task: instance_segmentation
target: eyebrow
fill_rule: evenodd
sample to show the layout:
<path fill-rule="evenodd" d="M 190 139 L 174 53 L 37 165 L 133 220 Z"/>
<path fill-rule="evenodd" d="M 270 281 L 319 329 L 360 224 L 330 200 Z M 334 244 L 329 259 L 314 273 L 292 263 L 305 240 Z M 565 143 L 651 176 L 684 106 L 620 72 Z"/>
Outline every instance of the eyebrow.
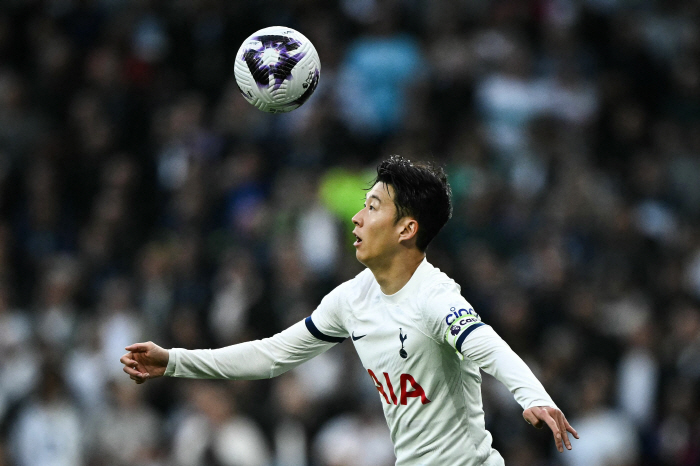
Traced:
<path fill-rule="evenodd" d="M 372 194 L 368 196 L 367 199 L 368 200 L 369 198 L 373 198 L 377 200 L 377 201 L 381 203 L 381 199 L 376 195 Z"/>

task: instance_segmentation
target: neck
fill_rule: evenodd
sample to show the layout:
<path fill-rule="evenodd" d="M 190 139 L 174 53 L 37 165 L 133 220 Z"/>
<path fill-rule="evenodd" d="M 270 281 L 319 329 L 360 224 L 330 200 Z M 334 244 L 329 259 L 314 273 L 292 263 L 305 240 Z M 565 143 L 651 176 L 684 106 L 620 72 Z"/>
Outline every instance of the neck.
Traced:
<path fill-rule="evenodd" d="M 379 285 L 382 292 L 387 295 L 391 295 L 402 289 L 410 279 L 426 255 L 418 250 L 409 253 L 396 255 L 382 264 L 378 264 L 368 265 Z"/>

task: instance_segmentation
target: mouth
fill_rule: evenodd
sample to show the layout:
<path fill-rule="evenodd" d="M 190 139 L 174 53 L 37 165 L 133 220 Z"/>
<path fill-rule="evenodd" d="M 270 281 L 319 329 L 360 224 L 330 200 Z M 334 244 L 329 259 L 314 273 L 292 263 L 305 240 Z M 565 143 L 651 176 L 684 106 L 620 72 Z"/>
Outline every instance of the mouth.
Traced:
<path fill-rule="evenodd" d="M 357 247 L 362 243 L 362 239 L 356 234 L 353 232 L 354 237 L 355 235 L 356 240 L 353 244 L 353 246 Z"/>

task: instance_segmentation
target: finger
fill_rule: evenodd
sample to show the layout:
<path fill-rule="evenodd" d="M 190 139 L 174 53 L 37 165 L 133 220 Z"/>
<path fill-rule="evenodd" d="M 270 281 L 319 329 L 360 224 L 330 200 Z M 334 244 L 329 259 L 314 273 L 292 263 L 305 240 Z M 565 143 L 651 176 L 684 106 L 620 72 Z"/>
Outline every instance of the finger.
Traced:
<path fill-rule="evenodd" d="M 572 450 L 570 439 L 569 439 L 565 423 L 565 419 L 561 411 L 557 410 L 556 413 L 557 423 L 560 431 L 562 435 L 563 444 L 568 450 Z"/>
<path fill-rule="evenodd" d="M 567 431 L 573 434 L 573 436 L 577 439 L 579 439 L 579 436 L 576 430 L 569 424 L 568 420 L 564 417 L 565 426 Z"/>
<path fill-rule="evenodd" d="M 123 366 L 123 371 L 129 375 L 135 377 L 144 378 L 145 374 L 140 372 L 137 370 L 128 366 Z"/>
<path fill-rule="evenodd" d="M 149 344 L 147 343 L 136 343 L 125 347 L 126 350 L 131 352 L 134 353 L 140 353 L 147 352 L 149 349 Z"/>
<path fill-rule="evenodd" d="M 133 367 L 135 367 L 139 364 L 133 359 L 131 359 L 132 353 L 128 353 L 126 354 L 120 358 L 120 361 L 123 365 Z"/>
<path fill-rule="evenodd" d="M 563 413 L 559 410 L 556 410 L 560 417 L 560 428 L 568 440 L 568 436 L 567 432 L 571 433 L 576 439 L 580 439 L 579 438 L 577 431 L 571 426 Z"/>
<path fill-rule="evenodd" d="M 524 420 L 536 428 L 541 429 L 543 425 L 542 423 L 533 412 L 530 408 L 523 413 Z"/>
<path fill-rule="evenodd" d="M 149 377 L 149 374 L 142 374 L 138 373 L 140 374 L 129 374 L 131 380 L 132 379 L 133 380 L 138 384 L 144 383 Z M 125 372 L 127 372 L 125 367 Z"/>
<path fill-rule="evenodd" d="M 562 436 L 556 421 L 549 415 L 546 410 L 543 410 L 540 418 L 549 426 L 553 433 L 555 440 L 556 447 L 559 452 L 563 452 Z"/>

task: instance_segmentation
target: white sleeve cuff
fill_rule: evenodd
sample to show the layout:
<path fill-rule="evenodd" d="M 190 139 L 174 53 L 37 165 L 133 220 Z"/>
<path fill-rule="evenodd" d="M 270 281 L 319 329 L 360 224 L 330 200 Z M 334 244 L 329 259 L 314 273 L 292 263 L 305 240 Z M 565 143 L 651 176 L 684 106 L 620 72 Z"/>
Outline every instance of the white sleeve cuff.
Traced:
<path fill-rule="evenodd" d="M 169 356 L 168 362 L 164 376 L 173 377 L 175 373 L 178 359 L 179 359 L 178 355 L 179 351 L 184 350 L 180 348 L 173 348 L 168 350 Z"/>

